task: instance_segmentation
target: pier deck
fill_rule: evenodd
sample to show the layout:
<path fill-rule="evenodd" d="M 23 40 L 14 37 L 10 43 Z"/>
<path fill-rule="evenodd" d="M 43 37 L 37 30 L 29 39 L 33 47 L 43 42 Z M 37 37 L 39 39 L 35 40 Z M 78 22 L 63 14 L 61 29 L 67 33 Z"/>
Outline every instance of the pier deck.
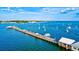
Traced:
<path fill-rule="evenodd" d="M 40 39 L 43 40 L 54 43 L 58 43 L 55 41 L 55 39 L 48 37 L 45 36 L 40 34 L 37 34 L 33 32 L 26 30 L 24 30 L 16 26 L 10 26 L 6 27 L 9 29 L 13 29 L 23 33 L 26 34 L 27 34 Z"/>

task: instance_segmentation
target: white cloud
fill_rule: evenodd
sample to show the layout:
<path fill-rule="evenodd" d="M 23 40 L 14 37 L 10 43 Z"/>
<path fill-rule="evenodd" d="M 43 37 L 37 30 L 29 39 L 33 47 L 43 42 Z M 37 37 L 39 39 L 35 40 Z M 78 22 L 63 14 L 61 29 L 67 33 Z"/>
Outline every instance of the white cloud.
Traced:
<path fill-rule="evenodd" d="M 59 12 L 61 13 L 65 13 L 63 14 L 71 12 L 76 11 L 76 8 L 66 8 L 64 9 L 63 9 Z"/>
<path fill-rule="evenodd" d="M 57 8 L 53 7 L 55 8 L 49 7 L 51 8 L 44 8 L 43 7 L 42 12 L 53 14 L 57 14 L 62 10 L 65 8 Z"/>
<path fill-rule="evenodd" d="M 11 19 L 9 20 L 14 19 L 20 20 L 21 18 L 21 20 L 24 19 L 22 20 L 27 19 L 25 20 L 29 19 L 42 20 L 51 20 L 56 21 L 59 20 L 57 21 L 66 20 L 68 21 L 69 20 L 74 20 L 75 18 L 74 17 L 74 13 L 72 12 L 73 13 L 64 14 L 60 14 L 60 12 L 65 12 L 69 10 L 77 10 L 74 8 L 43 8 L 39 11 L 35 12 L 31 11 L 26 11 L 20 8 L 16 10 L 11 11 L 13 9 L 9 8 L 4 9 L 7 10 L 9 10 L 10 11 L 15 13 L 4 14 L 5 15 L 0 14 L 0 18 L 1 16 L 0 20 L 1 18 L 5 19 L 6 18 L 7 19 Z M 3 18 L 4 16 L 5 18 Z M 15 12 L 15 11 L 16 11 L 17 12 Z"/>
<path fill-rule="evenodd" d="M 9 7 L 5 8 L 0 9 L 0 10 L 5 11 L 16 12 L 18 12 L 14 10 Z"/>

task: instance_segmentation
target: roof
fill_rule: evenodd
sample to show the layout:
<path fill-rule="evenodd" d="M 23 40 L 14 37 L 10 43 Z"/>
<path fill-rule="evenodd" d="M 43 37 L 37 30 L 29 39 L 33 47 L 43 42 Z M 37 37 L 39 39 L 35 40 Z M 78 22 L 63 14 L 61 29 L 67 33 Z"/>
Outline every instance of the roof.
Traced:
<path fill-rule="evenodd" d="M 62 37 L 59 41 L 59 42 L 63 42 L 62 43 L 70 45 L 75 42 L 75 40 L 67 38 Z"/>
<path fill-rule="evenodd" d="M 77 42 L 71 45 L 74 46 L 72 47 L 79 48 L 79 42 Z"/>

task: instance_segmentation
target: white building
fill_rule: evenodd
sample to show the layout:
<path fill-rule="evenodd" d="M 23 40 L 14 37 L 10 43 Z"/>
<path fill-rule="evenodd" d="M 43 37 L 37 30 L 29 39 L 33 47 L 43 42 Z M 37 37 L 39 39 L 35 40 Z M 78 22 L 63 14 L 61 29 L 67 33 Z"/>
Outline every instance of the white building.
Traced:
<path fill-rule="evenodd" d="M 75 40 L 67 38 L 62 37 L 59 41 L 58 44 L 58 45 L 67 49 L 71 49 L 71 43 L 72 45 L 75 41 Z"/>
<path fill-rule="evenodd" d="M 71 49 L 75 51 L 79 51 L 79 42 L 75 42 L 77 43 L 72 44 L 72 48 Z"/>

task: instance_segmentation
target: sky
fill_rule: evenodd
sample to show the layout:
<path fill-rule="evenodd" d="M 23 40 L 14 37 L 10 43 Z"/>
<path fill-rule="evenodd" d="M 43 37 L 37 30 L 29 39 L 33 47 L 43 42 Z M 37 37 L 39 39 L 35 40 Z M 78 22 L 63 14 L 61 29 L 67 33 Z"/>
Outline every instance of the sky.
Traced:
<path fill-rule="evenodd" d="M 0 7 L 0 20 L 41 20 L 54 21 L 79 21 L 79 8 L 77 7 Z"/>

